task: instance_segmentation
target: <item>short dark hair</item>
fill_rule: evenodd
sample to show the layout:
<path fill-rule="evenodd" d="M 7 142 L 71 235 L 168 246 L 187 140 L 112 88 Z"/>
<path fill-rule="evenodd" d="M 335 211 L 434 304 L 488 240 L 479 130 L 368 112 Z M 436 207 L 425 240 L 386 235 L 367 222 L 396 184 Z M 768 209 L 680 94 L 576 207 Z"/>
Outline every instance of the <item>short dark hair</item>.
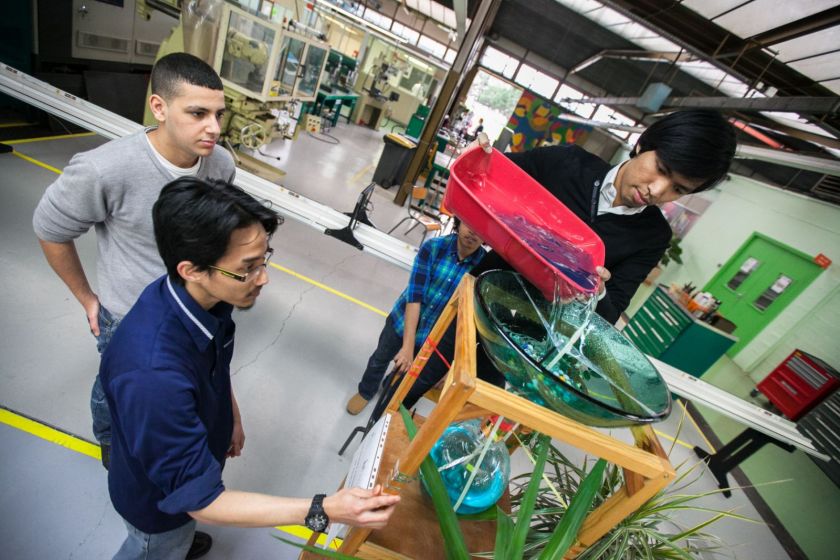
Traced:
<path fill-rule="evenodd" d="M 673 112 L 651 125 L 640 135 L 636 146 L 639 152 L 655 151 L 661 162 L 671 170 L 691 179 L 703 180 L 702 185 L 694 192 L 699 192 L 711 188 L 725 178 L 735 153 L 736 143 L 736 135 L 734 127 L 717 111 L 696 109 Z M 636 153 L 634 148 L 631 158 Z"/>
<path fill-rule="evenodd" d="M 185 83 L 214 90 L 223 90 L 223 84 L 220 77 L 210 65 L 193 55 L 182 52 L 166 55 L 157 61 L 151 71 L 151 92 L 158 95 L 164 99 L 169 100 L 178 95 L 178 89 L 181 83 Z"/>
<path fill-rule="evenodd" d="M 158 249 L 171 280 L 183 284 L 183 280 L 177 272 L 178 263 L 189 260 L 200 270 L 206 270 L 217 263 L 225 254 L 233 231 L 260 222 L 270 237 L 283 221 L 281 216 L 256 200 L 237 186 L 218 180 L 204 180 L 193 177 L 183 177 L 168 183 L 161 191 L 152 209 L 155 239 Z"/>

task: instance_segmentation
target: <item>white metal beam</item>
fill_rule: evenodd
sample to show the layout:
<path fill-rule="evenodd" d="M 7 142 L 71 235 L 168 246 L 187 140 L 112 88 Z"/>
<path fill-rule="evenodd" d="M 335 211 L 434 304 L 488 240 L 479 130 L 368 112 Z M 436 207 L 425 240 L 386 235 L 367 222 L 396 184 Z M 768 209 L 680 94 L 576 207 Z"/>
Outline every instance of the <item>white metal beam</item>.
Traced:
<path fill-rule="evenodd" d="M 828 461 L 830 457 L 818 450 L 809 439 L 798 431 L 795 423 L 746 401 L 654 358 L 647 356 L 657 369 L 672 392 L 693 402 L 703 405 L 777 440 L 790 444 L 815 457 Z"/>

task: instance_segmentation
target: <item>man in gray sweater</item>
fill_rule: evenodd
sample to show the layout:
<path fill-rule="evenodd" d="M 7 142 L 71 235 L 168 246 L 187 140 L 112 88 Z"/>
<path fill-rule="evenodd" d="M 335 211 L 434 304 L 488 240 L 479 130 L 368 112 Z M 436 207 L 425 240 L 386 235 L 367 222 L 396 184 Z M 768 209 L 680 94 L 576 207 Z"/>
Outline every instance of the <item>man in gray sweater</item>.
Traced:
<path fill-rule="evenodd" d="M 158 125 L 107 143 L 93 150 L 75 155 L 58 179 L 47 189 L 35 211 L 33 225 L 48 262 L 85 310 L 90 330 L 97 340 L 97 349 L 102 354 L 121 318 L 127 313 L 147 285 L 166 272 L 155 243 L 151 209 L 164 185 L 179 177 L 194 176 L 232 182 L 235 174 L 233 159 L 225 150 L 215 148 L 225 107 L 222 82 L 211 66 L 187 53 L 174 53 L 161 58 L 152 69 L 149 105 Z M 101 444 L 103 464 L 108 468 L 110 444 L 110 415 L 98 375 L 90 395 L 94 435 Z M 92 227 L 96 230 L 98 250 L 97 265 L 98 293 L 91 288 L 77 252 L 74 240 Z M 245 439 L 234 398 L 235 429 L 238 454 Z"/>

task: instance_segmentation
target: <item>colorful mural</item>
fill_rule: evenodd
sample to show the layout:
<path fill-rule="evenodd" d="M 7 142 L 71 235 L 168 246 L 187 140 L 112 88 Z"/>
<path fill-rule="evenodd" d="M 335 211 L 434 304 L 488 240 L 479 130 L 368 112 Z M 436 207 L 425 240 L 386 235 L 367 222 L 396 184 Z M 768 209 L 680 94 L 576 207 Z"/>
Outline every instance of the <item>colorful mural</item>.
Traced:
<path fill-rule="evenodd" d="M 553 143 L 558 144 L 583 144 L 587 139 L 593 127 L 579 123 L 566 120 L 561 118 L 555 119 L 550 128 L 550 136 Z"/>
<path fill-rule="evenodd" d="M 525 91 L 520 98 L 508 124 L 514 133 L 511 146 L 511 151 L 516 152 L 526 151 L 539 146 L 546 141 L 558 144 L 584 143 L 592 127 L 557 118 L 561 111 L 560 107 L 541 97 L 529 91 Z"/>

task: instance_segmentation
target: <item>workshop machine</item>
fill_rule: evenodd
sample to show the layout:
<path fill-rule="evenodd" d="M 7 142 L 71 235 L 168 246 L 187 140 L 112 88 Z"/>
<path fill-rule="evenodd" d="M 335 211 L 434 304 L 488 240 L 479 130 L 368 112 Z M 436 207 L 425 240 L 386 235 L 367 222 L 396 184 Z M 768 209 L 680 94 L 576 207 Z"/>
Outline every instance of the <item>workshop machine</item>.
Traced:
<path fill-rule="evenodd" d="M 225 4 L 219 22 L 213 65 L 223 80 L 229 116 L 223 124 L 224 136 L 231 144 L 256 149 L 277 137 L 291 138 L 294 128 L 292 120 L 301 102 L 314 101 L 330 48 L 317 31 L 291 21 L 284 25 L 265 20 L 230 4 Z"/>

